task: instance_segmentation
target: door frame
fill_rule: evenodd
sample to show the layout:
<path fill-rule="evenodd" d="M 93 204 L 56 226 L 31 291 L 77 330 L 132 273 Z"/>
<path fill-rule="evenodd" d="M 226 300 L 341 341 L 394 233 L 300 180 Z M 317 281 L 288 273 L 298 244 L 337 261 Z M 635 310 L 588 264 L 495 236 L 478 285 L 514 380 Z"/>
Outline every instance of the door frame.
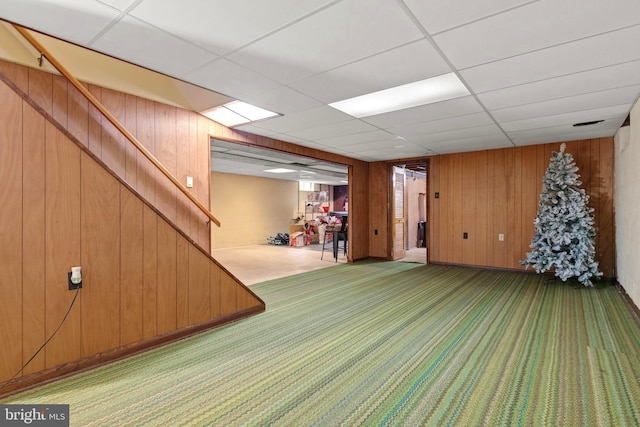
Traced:
<path fill-rule="evenodd" d="M 426 237 L 425 241 L 426 249 L 426 254 L 425 265 L 430 263 L 432 248 L 431 233 L 432 213 L 430 203 L 431 186 L 430 173 L 430 163 L 428 157 L 423 159 L 417 159 L 402 161 L 395 161 L 388 164 L 388 214 L 387 216 L 388 258 L 393 261 L 394 239 L 393 233 L 394 231 L 394 214 L 393 210 L 394 204 L 393 196 L 394 186 L 394 166 L 404 166 L 411 169 L 419 167 L 424 167 L 424 171 L 426 176 L 425 193 L 426 225 L 425 229 Z M 405 187 L 405 219 L 407 206 L 406 199 L 406 184 Z M 406 237 L 408 225 L 405 220 L 405 235 Z"/>

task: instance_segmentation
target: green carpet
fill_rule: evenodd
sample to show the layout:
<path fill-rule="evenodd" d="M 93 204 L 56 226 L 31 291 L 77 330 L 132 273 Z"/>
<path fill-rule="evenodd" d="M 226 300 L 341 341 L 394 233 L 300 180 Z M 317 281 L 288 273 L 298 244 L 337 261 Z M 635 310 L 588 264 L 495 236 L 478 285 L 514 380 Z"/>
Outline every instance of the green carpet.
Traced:
<path fill-rule="evenodd" d="M 353 425 L 376 426 L 520 426 L 640 426 L 640 327 L 615 287 L 577 288 L 557 281 L 547 285 L 536 275 L 390 262 L 368 262 L 337 266 L 256 285 L 251 288 L 267 303 L 267 312 L 239 322 L 5 399 L 2 403 L 70 403 L 71 425 L 230 426 L 326 426 Z"/>

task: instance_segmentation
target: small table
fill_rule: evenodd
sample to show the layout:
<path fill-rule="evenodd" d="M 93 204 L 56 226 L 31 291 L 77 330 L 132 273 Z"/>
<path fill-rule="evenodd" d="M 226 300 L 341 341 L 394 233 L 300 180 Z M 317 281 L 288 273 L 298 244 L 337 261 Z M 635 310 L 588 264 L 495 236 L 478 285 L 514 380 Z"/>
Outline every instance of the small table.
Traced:
<path fill-rule="evenodd" d="M 333 249 L 333 255 L 336 262 L 337 262 L 338 252 L 338 243 L 342 235 L 345 243 L 344 250 L 345 256 L 347 252 L 347 229 L 342 230 L 342 226 L 327 226 L 325 229 L 321 259 L 323 259 L 324 250 L 327 239 L 327 234 L 331 233 L 332 237 Z"/>

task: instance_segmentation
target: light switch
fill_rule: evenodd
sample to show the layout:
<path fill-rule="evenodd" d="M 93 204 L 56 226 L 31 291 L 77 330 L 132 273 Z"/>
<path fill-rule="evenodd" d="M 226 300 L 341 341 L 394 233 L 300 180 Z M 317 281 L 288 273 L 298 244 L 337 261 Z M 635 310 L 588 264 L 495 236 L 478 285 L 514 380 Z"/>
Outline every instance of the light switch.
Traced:
<path fill-rule="evenodd" d="M 504 234 L 499 234 L 498 236 L 498 240 L 500 241 L 504 241 Z"/>
<path fill-rule="evenodd" d="M 193 177 L 189 176 L 187 176 L 186 179 L 186 187 L 188 188 L 192 188 L 193 186 Z"/>

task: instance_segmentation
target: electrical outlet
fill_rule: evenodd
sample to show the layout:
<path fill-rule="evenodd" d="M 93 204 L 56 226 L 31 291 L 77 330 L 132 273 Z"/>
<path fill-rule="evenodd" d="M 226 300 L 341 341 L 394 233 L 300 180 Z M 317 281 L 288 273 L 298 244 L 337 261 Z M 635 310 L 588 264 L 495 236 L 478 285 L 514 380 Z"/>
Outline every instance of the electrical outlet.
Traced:
<path fill-rule="evenodd" d="M 469 233 L 465 232 L 463 234 L 463 239 L 468 239 L 468 234 Z"/>
<path fill-rule="evenodd" d="M 504 241 L 504 234 L 499 234 L 498 236 L 498 240 L 500 241 Z"/>
<path fill-rule="evenodd" d="M 378 235 L 378 229 L 374 229 L 374 235 Z"/>

